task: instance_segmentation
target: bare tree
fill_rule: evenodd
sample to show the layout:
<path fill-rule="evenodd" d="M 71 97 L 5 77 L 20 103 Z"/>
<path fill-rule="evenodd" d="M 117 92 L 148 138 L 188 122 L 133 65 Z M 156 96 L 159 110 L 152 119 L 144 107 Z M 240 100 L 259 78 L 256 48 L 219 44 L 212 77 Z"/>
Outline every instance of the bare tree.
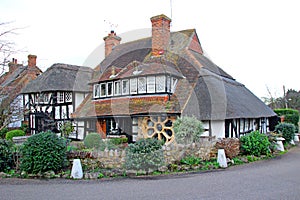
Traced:
<path fill-rule="evenodd" d="M 20 28 L 12 28 L 10 27 L 12 23 L 13 22 L 0 22 L 0 75 L 2 75 L 5 71 L 5 66 L 6 68 L 8 64 L 12 55 L 18 51 L 15 50 L 15 46 L 14 42 L 11 41 L 9 37 L 14 34 L 15 36 L 16 32 L 14 32 Z"/>

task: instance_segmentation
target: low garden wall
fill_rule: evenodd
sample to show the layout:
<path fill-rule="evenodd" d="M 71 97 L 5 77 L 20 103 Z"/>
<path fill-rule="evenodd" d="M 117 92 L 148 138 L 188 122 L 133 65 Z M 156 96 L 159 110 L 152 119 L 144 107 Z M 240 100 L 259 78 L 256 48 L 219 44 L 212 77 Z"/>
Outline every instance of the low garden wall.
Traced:
<path fill-rule="evenodd" d="M 198 157 L 204 160 L 208 160 L 216 157 L 217 153 L 216 144 L 217 140 L 210 138 L 201 138 L 201 142 L 187 145 L 173 144 L 166 146 L 162 147 L 165 160 L 165 163 L 168 164 L 179 162 L 183 158 L 187 156 L 193 156 Z M 98 168 L 122 168 L 125 162 L 125 150 L 103 150 L 105 151 L 89 152 L 76 151 L 68 153 L 68 157 L 69 161 L 73 162 L 73 159 L 77 158 L 81 159 L 81 164 L 82 162 L 83 169 L 87 169 L 92 170 Z"/>

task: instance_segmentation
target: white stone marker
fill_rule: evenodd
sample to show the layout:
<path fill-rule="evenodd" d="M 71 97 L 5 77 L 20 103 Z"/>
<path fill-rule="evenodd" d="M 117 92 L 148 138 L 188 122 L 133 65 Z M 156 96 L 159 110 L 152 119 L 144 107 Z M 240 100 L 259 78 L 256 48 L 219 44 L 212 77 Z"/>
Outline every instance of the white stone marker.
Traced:
<path fill-rule="evenodd" d="M 73 163 L 71 174 L 71 178 L 78 179 L 82 179 L 83 177 L 83 173 L 80 159 L 75 159 L 74 158 Z"/>
<path fill-rule="evenodd" d="M 277 137 L 279 138 L 276 138 L 276 141 L 277 145 L 276 146 L 277 150 L 282 151 L 284 151 L 284 148 L 282 140 L 283 142 L 285 139 L 281 137 Z"/>
<path fill-rule="evenodd" d="M 294 140 L 295 142 L 299 142 L 299 134 L 295 134 L 294 136 Z"/>
<path fill-rule="evenodd" d="M 227 168 L 227 160 L 226 158 L 224 149 L 218 149 L 218 153 L 217 162 L 219 163 L 220 167 L 225 168 Z"/>

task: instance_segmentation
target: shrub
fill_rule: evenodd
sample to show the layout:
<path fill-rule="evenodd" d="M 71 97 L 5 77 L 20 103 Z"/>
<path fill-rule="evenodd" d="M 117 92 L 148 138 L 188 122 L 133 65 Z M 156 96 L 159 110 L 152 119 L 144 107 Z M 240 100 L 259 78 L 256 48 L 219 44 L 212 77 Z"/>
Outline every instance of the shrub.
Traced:
<path fill-rule="evenodd" d="M 188 165 L 196 165 L 200 164 L 201 160 L 200 158 L 192 156 L 188 156 L 183 158 L 180 160 L 180 163 Z"/>
<path fill-rule="evenodd" d="M 4 128 L 0 130 L 0 139 L 5 139 L 6 135 L 7 131 L 8 133 L 8 128 Z"/>
<path fill-rule="evenodd" d="M 21 162 L 21 170 L 30 173 L 36 173 L 50 171 L 50 170 L 57 171 L 63 168 L 66 161 L 66 142 L 64 138 L 59 137 L 55 134 L 51 132 L 41 132 L 41 133 L 34 135 L 30 137 L 24 142 L 23 147 L 21 151 L 22 155 Z"/>
<path fill-rule="evenodd" d="M 268 137 L 264 134 L 262 134 L 258 131 L 254 131 L 240 138 L 241 146 L 241 150 L 243 154 L 248 155 L 260 156 L 263 155 L 269 155 L 270 151 L 270 149 L 269 147 L 271 143 L 269 142 Z"/>
<path fill-rule="evenodd" d="M 11 149 L 12 145 L 12 143 L 8 141 L 1 139 L 0 140 L 0 172 L 9 170 L 12 167 L 13 163 L 13 158 Z"/>
<path fill-rule="evenodd" d="M 177 142 L 177 143 L 184 144 L 190 144 L 194 142 L 198 142 L 200 139 L 200 137 L 203 132 L 203 127 L 202 122 L 198 120 L 194 117 L 190 117 L 184 116 L 185 117 L 181 117 L 176 120 L 173 125 L 174 125 L 175 138 Z"/>
<path fill-rule="evenodd" d="M 25 136 L 25 132 L 22 130 L 12 130 L 6 133 L 6 140 L 12 140 L 13 137 L 20 136 Z"/>
<path fill-rule="evenodd" d="M 298 132 L 299 113 L 299 111 L 297 110 L 286 108 L 288 109 L 275 109 L 274 112 L 279 116 L 284 116 L 284 122 L 294 124 L 295 126 L 295 132 Z"/>
<path fill-rule="evenodd" d="M 84 140 L 84 145 L 88 148 L 92 148 L 99 149 L 101 145 L 102 147 L 104 142 L 103 143 L 101 136 L 97 133 L 91 133 L 87 135 Z"/>
<path fill-rule="evenodd" d="M 295 126 L 293 124 L 287 123 L 281 123 L 275 126 L 275 132 L 280 133 L 278 134 L 282 134 L 282 137 L 285 138 L 285 142 L 289 143 L 290 141 L 294 139 L 295 131 Z"/>
<path fill-rule="evenodd" d="M 164 157 L 162 147 L 163 142 L 156 139 L 152 139 L 148 138 L 149 139 L 141 139 L 136 142 L 137 143 L 131 144 L 126 148 L 125 167 L 126 169 L 141 170 L 149 171 L 150 170 L 156 170 L 160 167 L 164 165 Z"/>
<path fill-rule="evenodd" d="M 129 142 L 128 141 L 128 138 L 112 138 L 108 140 L 110 141 L 110 142 L 115 145 L 119 145 L 125 143 Z"/>

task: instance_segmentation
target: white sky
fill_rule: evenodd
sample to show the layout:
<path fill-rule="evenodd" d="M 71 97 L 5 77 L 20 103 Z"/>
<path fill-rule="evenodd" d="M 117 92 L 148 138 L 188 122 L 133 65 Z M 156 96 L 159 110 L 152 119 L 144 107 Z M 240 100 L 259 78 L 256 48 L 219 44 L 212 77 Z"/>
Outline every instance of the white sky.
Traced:
<path fill-rule="evenodd" d="M 293 89 L 300 90 L 299 76 L 300 60 L 299 52 L 300 42 L 300 7 L 297 0 L 184 0 L 172 0 L 172 24 L 171 31 L 177 31 L 186 29 L 195 28 L 203 48 L 206 53 L 212 61 L 248 88 L 259 97 L 268 96 L 266 86 L 269 87 L 274 96 L 282 96 L 282 86 Z M 150 17 L 163 13 L 171 18 L 170 0 L 111 0 L 102 1 L 82 0 L 78 1 L 60 0 L 43 1 L 39 0 L 0 0 L 0 22 L 14 21 L 13 27 L 25 27 L 17 31 L 18 35 L 12 37 L 18 48 L 23 51 L 14 56 L 18 61 L 26 63 L 28 54 L 37 54 L 37 65 L 44 71 L 54 63 L 63 63 L 79 65 L 87 64 L 86 60 L 89 56 L 99 45 L 103 45 L 103 38 L 111 29 L 108 22 L 118 25 L 114 30 L 119 34 L 124 34 L 137 29 L 151 29 Z M 102 53 L 100 53 L 98 60 L 101 60 Z"/>

